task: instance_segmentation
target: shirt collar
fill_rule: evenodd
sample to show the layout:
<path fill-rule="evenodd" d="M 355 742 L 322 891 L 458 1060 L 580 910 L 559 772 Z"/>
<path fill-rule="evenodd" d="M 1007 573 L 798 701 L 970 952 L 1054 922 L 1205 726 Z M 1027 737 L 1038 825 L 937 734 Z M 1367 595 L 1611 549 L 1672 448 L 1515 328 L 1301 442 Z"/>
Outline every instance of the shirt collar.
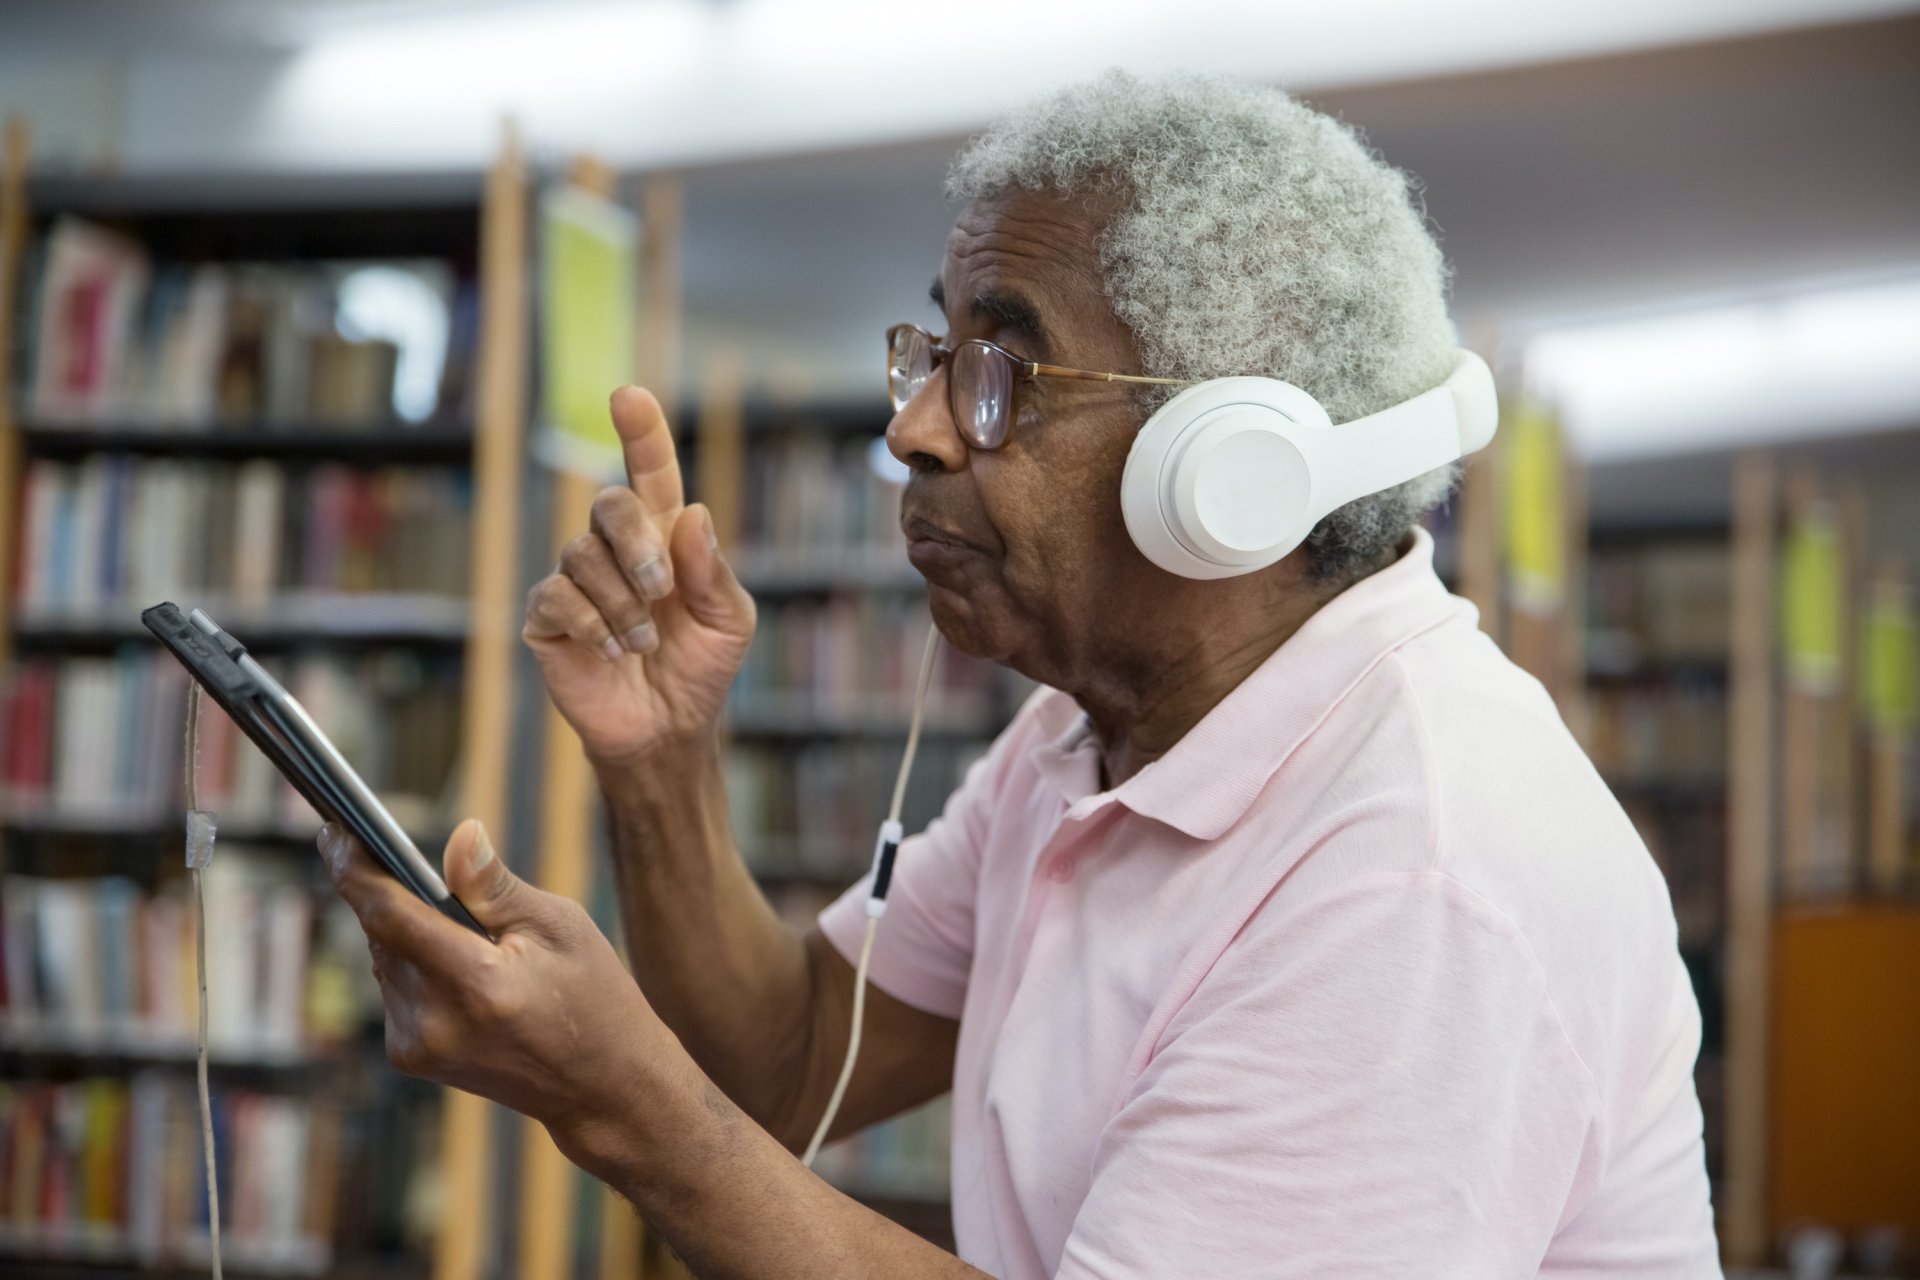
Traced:
<path fill-rule="evenodd" d="M 1474 605 L 1450 594 L 1433 570 L 1433 541 L 1425 529 L 1415 528 L 1412 545 L 1393 564 L 1353 584 L 1315 613 L 1166 753 L 1108 795 L 1132 811 L 1167 824 L 1197 839 L 1215 840 L 1239 821 L 1279 767 L 1353 686 L 1386 655 L 1419 634 L 1456 617 L 1478 622 Z M 1035 751 L 1035 764 L 1071 806 L 1098 792 L 1098 758 L 1084 715 L 1067 695 L 1054 693 L 1036 709 L 1047 743 Z"/>

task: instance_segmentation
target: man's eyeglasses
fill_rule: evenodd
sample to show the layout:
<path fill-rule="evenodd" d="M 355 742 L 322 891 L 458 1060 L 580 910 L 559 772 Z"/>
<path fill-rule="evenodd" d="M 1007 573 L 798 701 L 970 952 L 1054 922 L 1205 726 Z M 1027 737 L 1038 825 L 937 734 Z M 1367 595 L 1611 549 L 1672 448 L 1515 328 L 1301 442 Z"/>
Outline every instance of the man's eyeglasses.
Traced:
<path fill-rule="evenodd" d="M 1016 388 L 1020 380 L 1041 377 L 1140 384 L 1186 386 L 1191 381 L 1074 369 L 1026 360 L 991 341 L 973 338 L 950 347 L 915 324 L 899 324 L 888 329 L 888 373 L 891 402 L 896 412 L 906 407 L 944 362 L 949 365 L 948 395 L 950 412 L 963 437 L 976 449 L 991 450 L 1001 447 L 1008 438 L 1016 412 Z"/>

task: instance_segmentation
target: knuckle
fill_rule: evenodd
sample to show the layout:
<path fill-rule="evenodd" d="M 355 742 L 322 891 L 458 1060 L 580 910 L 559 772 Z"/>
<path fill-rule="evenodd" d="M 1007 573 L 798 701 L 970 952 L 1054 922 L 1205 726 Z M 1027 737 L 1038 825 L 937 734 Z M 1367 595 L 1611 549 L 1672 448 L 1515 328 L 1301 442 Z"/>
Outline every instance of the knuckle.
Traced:
<path fill-rule="evenodd" d="M 464 1011 L 475 1023 L 488 1028 L 500 1028 L 517 1023 L 527 1010 L 527 1002 L 516 985 L 502 981 L 471 984 L 465 992 L 462 1000 Z"/>
<path fill-rule="evenodd" d="M 563 548 L 560 558 L 560 570 L 568 576 L 574 577 L 597 559 L 597 553 L 602 544 L 600 536 L 590 532 L 577 535 L 568 541 Z"/>
<path fill-rule="evenodd" d="M 595 496 L 591 505 L 591 518 L 596 525 L 602 525 L 621 520 L 634 512 L 638 502 L 637 496 L 627 487 L 610 485 L 600 490 Z"/>
<path fill-rule="evenodd" d="M 575 948 L 591 935 L 597 932 L 597 926 L 584 906 L 572 899 L 556 898 L 550 910 L 545 913 L 543 924 L 551 943 L 558 948 L 569 950 Z"/>

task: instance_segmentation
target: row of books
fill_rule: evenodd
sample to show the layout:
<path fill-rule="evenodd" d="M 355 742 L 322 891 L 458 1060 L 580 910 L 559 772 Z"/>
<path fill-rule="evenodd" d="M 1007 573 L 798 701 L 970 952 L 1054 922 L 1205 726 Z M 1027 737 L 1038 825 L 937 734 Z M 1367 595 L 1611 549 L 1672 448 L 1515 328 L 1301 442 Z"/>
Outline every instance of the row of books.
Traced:
<path fill-rule="evenodd" d="M 0 680 L 0 794 L 7 815 L 56 824 L 147 826 L 176 819 L 184 799 L 183 732 L 188 678 L 174 658 L 152 646 L 128 646 L 110 658 L 27 658 Z M 377 650 L 359 655 L 309 654 L 263 660 L 325 728 L 332 741 L 384 800 L 400 822 L 415 831 L 436 829 L 451 802 L 460 727 L 460 664 L 452 657 L 430 658 L 410 650 Z M 197 777 L 199 807 L 215 812 L 222 824 L 251 830 L 307 828 L 318 822 L 311 809 L 211 700 L 203 702 Z"/>
<path fill-rule="evenodd" d="M 787 717 L 890 719 L 904 725 L 912 701 L 930 621 L 923 602 L 908 597 L 840 594 L 824 600 L 799 600 L 762 606 L 756 636 L 733 687 L 731 709 L 736 721 L 746 727 Z M 942 646 L 938 653 L 927 709 L 930 722 L 978 720 L 991 707 L 996 683 L 995 668 Z"/>
<path fill-rule="evenodd" d="M 1630 671 L 1647 664 L 1724 662 L 1730 649 L 1730 551 L 1724 542 L 1680 540 L 1594 553 L 1586 569 L 1590 664 L 1597 670 Z"/>
<path fill-rule="evenodd" d="M 758 874 L 806 877 L 824 881 L 852 881 L 866 870 L 900 759 L 901 743 L 811 744 L 792 752 L 739 744 L 729 751 L 727 763 L 731 815 L 736 839 L 751 868 Z M 986 749 L 983 741 L 923 741 L 903 806 L 903 823 L 910 833 L 923 829 L 938 813 L 972 761 Z"/>
<path fill-rule="evenodd" d="M 469 477 L 454 469 L 406 467 L 358 469 L 338 464 L 296 469 L 260 459 L 237 464 L 98 453 L 76 464 L 36 458 L 25 468 L 16 595 L 22 610 L 82 613 L 119 608 L 134 610 L 165 598 L 214 594 L 257 608 L 283 592 L 463 595 L 467 589 L 471 486 Z"/>
<path fill-rule="evenodd" d="M 742 537 L 750 555 L 777 562 L 781 557 L 812 558 L 862 551 L 899 557 L 903 547 L 898 523 L 902 488 L 897 478 L 882 476 L 873 465 L 875 450 L 883 448 L 874 437 L 863 435 L 851 439 L 811 431 L 758 437 L 747 452 Z"/>
<path fill-rule="evenodd" d="M 1728 709 L 1724 686 L 1673 681 L 1655 685 L 1632 685 L 1592 689 L 1588 696 L 1587 750 L 1597 769 L 1618 783 L 1715 784 L 1725 778 L 1728 758 Z"/>
<path fill-rule="evenodd" d="M 80 218 L 59 219 L 29 256 L 22 326 L 28 412 L 44 421 L 139 423 L 212 427 L 222 422 L 287 422 L 347 426 L 430 416 L 464 392 L 447 377 L 448 346 L 463 341 L 451 270 L 441 262 L 155 263 L 140 242 Z"/>
<path fill-rule="evenodd" d="M 90 1079 L 58 1084 L 0 1084 L 0 1252 L 148 1265 L 204 1265 L 208 1256 L 207 1212 L 199 1114 L 190 1076 L 147 1071 L 127 1080 Z M 224 1089 L 213 1096 L 224 1258 L 230 1269 L 316 1275 L 329 1263 L 338 1168 L 339 1124 L 326 1103 Z"/>
<path fill-rule="evenodd" d="M 193 1052 L 197 1015 L 193 904 L 182 880 L 151 889 L 126 878 L 48 878 L 10 876 L 0 882 L 0 1022 L 8 1046 L 58 1053 L 117 1053 L 137 1057 L 183 1057 Z M 317 938 L 321 912 L 337 910 L 312 887 L 310 868 L 236 845 L 220 848 L 204 876 L 207 927 L 209 1047 L 213 1057 L 240 1062 L 281 1063 L 347 1039 L 373 1018 L 378 1005 L 359 970 L 366 967 L 348 931 L 337 927 Z"/>
<path fill-rule="evenodd" d="M 921 1107 L 866 1130 L 821 1151 L 813 1168 L 828 1182 L 860 1195 L 901 1199 L 944 1200 L 949 1196 L 952 1127 L 951 1098 L 944 1096 Z"/>

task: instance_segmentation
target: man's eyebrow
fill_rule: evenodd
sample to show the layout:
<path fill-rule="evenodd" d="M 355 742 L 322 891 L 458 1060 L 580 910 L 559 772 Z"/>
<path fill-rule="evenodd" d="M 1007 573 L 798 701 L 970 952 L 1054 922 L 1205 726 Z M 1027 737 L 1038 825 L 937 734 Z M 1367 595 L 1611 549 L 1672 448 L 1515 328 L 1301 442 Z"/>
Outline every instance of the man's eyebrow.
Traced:
<path fill-rule="evenodd" d="M 992 322 L 996 330 L 1010 332 L 1021 342 L 1021 354 L 1033 358 L 1043 357 L 1049 349 L 1046 329 L 1035 306 L 1024 296 L 1016 292 L 1001 290 L 991 290 L 974 297 L 972 304 L 973 313 Z"/>

